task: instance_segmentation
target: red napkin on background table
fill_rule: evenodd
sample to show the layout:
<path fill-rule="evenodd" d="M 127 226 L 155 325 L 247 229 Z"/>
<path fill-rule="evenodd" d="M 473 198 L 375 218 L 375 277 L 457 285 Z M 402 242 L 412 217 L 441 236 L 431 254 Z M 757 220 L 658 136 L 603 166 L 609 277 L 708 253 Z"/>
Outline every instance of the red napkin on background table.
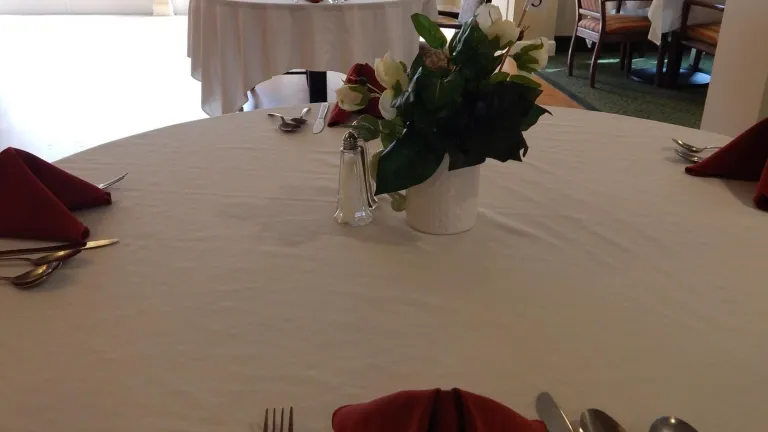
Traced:
<path fill-rule="evenodd" d="M 90 231 L 69 211 L 111 204 L 111 194 L 101 190 L 96 186 L 76 177 L 25 151 L 13 148 L 7 148 L 0 153 L 0 237 L 8 237 L 41 240 L 71 242 L 81 241 L 88 237 Z"/>
<path fill-rule="evenodd" d="M 345 111 L 337 104 L 333 107 L 328 123 L 329 127 L 345 124 L 354 114 L 368 114 L 378 118 L 383 118 L 378 107 L 379 102 L 379 98 L 375 97 L 370 99 L 367 105 L 363 109 L 353 112 Z M 375 75 L 375 71 L 373 67 L 366 63 L 362 64 L 354 64 L 348 72 L 345 81 L 346 84 L 353 84 L 357 82 L 357 78 L 361 77 L 367 79 L 369 85 L 382 92 L 386 90 L 384 86 L 380 84 Z"/>
<path fill-rule="evenodd" d="M 758 182 L 757 190 L 754 199 L 756 206 L 764 211 L 768 211 L 768 117 L 755 125 L 737 137 L 727 145 L 703 161 L 688 167 L 684 170 L 690 175 L 706 177 L 715 177 Z"/>
<path fill-rule="evenodd" d="M 547 432 L 545 425 L 540 420 L 529 420 L 504 405 L 486 397 L 458 389 L 448 391 L 434 390 L 414 390 L 398 392 L 364 403 L 342 406 L 333 413 L 332 424 L 334 432 L 516 432 Z"/>

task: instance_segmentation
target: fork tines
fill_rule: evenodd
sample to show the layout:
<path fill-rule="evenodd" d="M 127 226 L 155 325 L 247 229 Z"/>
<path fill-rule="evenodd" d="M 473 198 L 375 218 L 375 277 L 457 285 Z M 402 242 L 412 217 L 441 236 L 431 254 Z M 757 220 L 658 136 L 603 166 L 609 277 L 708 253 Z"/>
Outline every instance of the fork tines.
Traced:
<path fill-rule="evenodd" d="M 294 432 L 293 423 L 293 407 L 289 407 L 289 415 L 287 428 L 287 432 Z M 263 424 L 263 432 L 269 432 L 269 409 L 265 409 L 265 416 Z M 272 410 L 272 423 L 271 432 L 277 432 L 276 410 L 274 407 Z M 281 413 L 279 427 L 279 432 L 284 432 L 284 408 L 281 408 Z"/>

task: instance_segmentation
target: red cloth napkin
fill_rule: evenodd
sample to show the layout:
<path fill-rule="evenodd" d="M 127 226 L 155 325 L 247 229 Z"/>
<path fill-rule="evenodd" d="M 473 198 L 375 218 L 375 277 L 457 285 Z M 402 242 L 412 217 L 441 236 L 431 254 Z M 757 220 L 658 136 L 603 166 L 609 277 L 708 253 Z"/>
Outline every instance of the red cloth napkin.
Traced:
<path fill-rule="evenodd" d="M 375 97 L 370 99 L 367 105 L 362 109 L 354 112 L 344 111 L 337 103 L 334 107 L 329 118 L 328 126 L 331 127 L 344 124 L 355 114 L 368 114 L 378 118 L 383 118 L 378 107 L 379 101 L 379 97 Z M 365 78 L 371 86 L 382 92 L 387 89 L 376 79 L 374 68 L 366 63 L 359 63 L 354 65 L 348 72 L 345 81 L 346 84 L 355 84 L 359 77 Z"/>
<path fill-rule="evenodd" d="M 332 424 L 334 432 L 524 432 L 548 432 L 545 426 L 540 420 L 529 420 L 502 404 L 486 397 L 459 389 L 447 391 L 433 389 L 431 390 L 412 390 L 398 392 L 364 403 L 342 406 L 333 413 Z"/>
<path fill-rule="evenodd" d="M 755 125 L 737 137 L 730 143 L 703 161 L 688 167 L 684 170 L 690 175 L 706 177 L 719 177 L 723 178 L 758 182 L 757 190 L 754 199 L 756 206 L 764 211 L 768 211 L 768 117 Z"/>
<path fill-rule="evenodd" d="M 69 211 L 91 207 L 111 204 L 111 195 L 95 186 L 64 171 L 25 151 L 13 148 L 8 148 L 0 152 L 0 230 L 0 237 L 7 237 L 53 241 L 74 242 L 82 241 L 89 236 L 89 230 Z"/>

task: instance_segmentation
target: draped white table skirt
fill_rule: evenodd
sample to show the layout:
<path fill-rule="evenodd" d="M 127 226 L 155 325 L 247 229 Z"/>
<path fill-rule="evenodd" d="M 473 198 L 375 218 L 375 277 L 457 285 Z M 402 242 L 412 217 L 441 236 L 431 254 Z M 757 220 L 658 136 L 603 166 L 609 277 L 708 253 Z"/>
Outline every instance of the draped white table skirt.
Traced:
<path fill-rule="evenodd" d="M 681 25 L 683 4 L 683 0 L 654 0 L 651 5 L 648 14 L 651 24 L 651 29 L 649 35 L 649 39 L 656 44 L 660 44 L 663 34 L 679 29 Z M 700 24 L 714 22 L 720 22 L 724 13 L 699 7 L 692 7 L 689 19 L 689 24 Z M 725 0 L 712 0 L 712 3 L 725 4 Z"/>
<path fill-rule="evenodd" d="M 258 84 L 292 69 L 346 72 L 354 63 L 365 62 L 370 63 L 390 50 L 398 59 L 408 62 L 418 53 L 418 36 L 411 23 L 410 16 L 418 11 L 434 18 L 437 14 L 436 0 L 351 0 L 342 4 L 295 2 L 291 0 L 191 0 L 188 33 L 188 55 L 191 59 L 192 76 L 202 82 L 202 109 L 211 116 L 235 112 L 247 101 L 246 92 Z"/>

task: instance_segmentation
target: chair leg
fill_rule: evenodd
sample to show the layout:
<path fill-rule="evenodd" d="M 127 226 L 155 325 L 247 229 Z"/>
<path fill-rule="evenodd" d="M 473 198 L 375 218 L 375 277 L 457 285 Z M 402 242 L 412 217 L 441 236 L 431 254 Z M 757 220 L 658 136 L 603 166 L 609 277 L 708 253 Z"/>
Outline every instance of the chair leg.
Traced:
<path fill-rule="evenodd" d="M 633 51 L 633 47 L 631 43 L 627 43 L 627 51 L 626 62 L 625 71 L 626 77 L 630 77 L 630 76 L 632 69 Z"/>
<path fill-rule="evenodd" d="M 703 51 L 697 49 L 695 53 L 694 60 L 692 67 L 694 71 L 698 71 L 699 70 L 703 55 Z"/>
<path fill-rule="evenodd" d="M 576 30 L 575 28 L 574 33 L 571 42 L 568 57 L 567 64 L 567 68 L 568 76 L 572 76 L 573 74 L 574 52 L 574 47 L 577 36 L 576 35 Z"/>
<path fill-rule="evenodd" d="M 597 64 L 603 40 L 601 36 L 595 45 L 593 56 L 590 67 L 590 71 L 589 84 L 590 88 L 595 88 L 595 84 L 597 68 Z"/>
<path fill-rule="evenodd" d="M 625 68 L 626 58 L 626 54 L 627 44 L 622 43 L 620 47 L 620 55 L 619 64 L 620 70 L 624 70 Z"/>
<path fill-rule="evenodd" d="M 644 41 L 640 43 L 640 44 L 638 52 L 640 58 L 645 58 L 647 54 L 647 41 Z"/>
<path fill-rule="evenodd" d="M 664 64 L 667 56 L 668 48 L 669 43 L 667 34 L 663 34 L 661 40 L 659 47 L 656 67 L 655 86 L 660 87 L 664 86 L 666 84 L 664 81 Z"/>

